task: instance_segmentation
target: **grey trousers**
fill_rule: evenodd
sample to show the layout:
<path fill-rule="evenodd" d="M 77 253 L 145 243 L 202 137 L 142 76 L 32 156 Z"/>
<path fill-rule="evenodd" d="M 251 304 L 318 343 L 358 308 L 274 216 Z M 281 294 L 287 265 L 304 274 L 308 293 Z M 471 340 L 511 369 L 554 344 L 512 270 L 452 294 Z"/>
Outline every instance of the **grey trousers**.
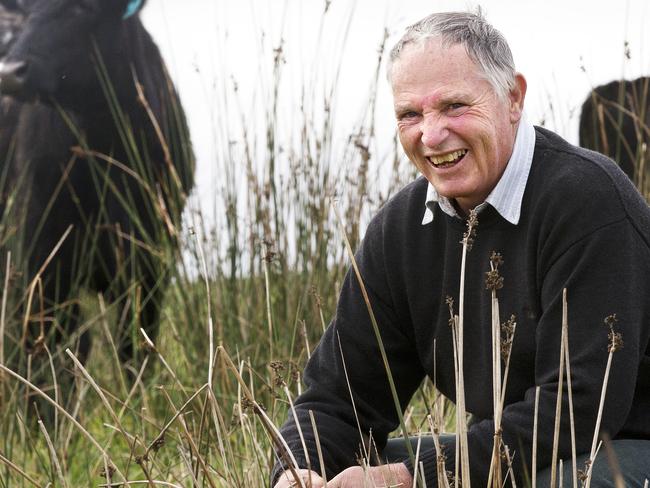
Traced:
<path fill-rule="evenodd" d="M 650 480 L 650 440 L 636 440 L 623 439 L 610 441 L 617 460 L 627 488 L 643 488 L 646 479 Z M 613 472 L 609 465 L 603 447 L 596 458 L 593 468 L 591 486 L 593 488 L 609 488 L 614 487 Z M 408 458 L 408 451 L 402 438 L 390 439 L 382 453 L 382 458 L 389 462 L 398 462 Z M 562 479 L 562 487 L 569 488 L 573 486 L 572 475 L 572 462 L 569 458 L 563 462 Z M 545 468 L 537 472 L 536 484 L 540 488 L 549 488 L 551 473 L 551 468 Z M 432 437 L 422 436 L 420 450 L 433 449 L 434 445 Z M 577 456 L 577 469 L 584 469 L 585 462 L 589 457 L 589 453 Z M 418 440 L 417 438 L 410 438 L 414 453 L 415 452 Z M 559 471 L 555 485 L 559 487 Z M 442 435 L 441 439 L 443 443 L 446 435 Z M 580 480 L 577 486 L 581 486 Z"/>

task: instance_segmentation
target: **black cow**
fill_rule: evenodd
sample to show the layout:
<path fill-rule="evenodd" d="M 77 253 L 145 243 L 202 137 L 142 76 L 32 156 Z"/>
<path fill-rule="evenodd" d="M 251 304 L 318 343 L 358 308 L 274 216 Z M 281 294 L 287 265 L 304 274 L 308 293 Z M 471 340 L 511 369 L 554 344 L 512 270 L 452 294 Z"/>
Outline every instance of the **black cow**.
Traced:
<path fill-rule="evenodd" d="M 0 197 L 0 243 L 23 236 L 18 248 L 24 255 L 26 280 L 34 289 L 31 309 L 23 308 L 32 318 L 24 336 L 25 342 L 33 347 L 44 329 L 56 329 L 57 341 L 77 331 L 79 310 L 78 290 L 86 288 L 104 293 L 110 303 L 119 300 L 127 307 L 116 314 L 117 318 L 156 334 L 160 303 L 176 254 L 174 248 L 184 202 L 193 182 L 193 159 L 185 118 L 158 49 L 138 18 L 143 0 L 0 0 L 5 12 L 4 19 L 24 19 L 20 25 L 6 21 L 16 35 L 6 41 L 7 50 L 0 63 L 0 183 L 4 183 Z M 121 343 L 120 354 L 123 361 L 133 357 L 137 328 L 131 327 Z M 85 358 L 91 345 L 86 333 L 79 333 L 78 353 Z M 36 276 L 42 279 L 42 297 L 37 285 Z"/>
<path fill-rule="evenodd" d="M 650 188 L 650 161 L 648 145 L 650 144 L 650 77 L 641 77 L 631 81 L 615 81 L 596 87 L 589 95 L 582 106 L 579 129 L 580 145 L 597 151 L 607 155 L 619 163 L 624 172 L 631 178 L 642 192 L 647 193 Z"/>

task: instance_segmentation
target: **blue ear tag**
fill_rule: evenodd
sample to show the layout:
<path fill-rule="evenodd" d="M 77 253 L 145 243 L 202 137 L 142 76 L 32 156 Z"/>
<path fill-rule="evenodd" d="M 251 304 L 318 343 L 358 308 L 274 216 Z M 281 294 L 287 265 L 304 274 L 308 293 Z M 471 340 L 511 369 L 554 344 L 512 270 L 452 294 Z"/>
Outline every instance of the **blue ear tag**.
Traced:
<path fill-rule="evenodd" d="M 126 19 L 130 17 L 136 13 L 141 6 L 142 4 L 142 0 L 130 0 L 126 8 L 125 12 L 122 19 Z"/>

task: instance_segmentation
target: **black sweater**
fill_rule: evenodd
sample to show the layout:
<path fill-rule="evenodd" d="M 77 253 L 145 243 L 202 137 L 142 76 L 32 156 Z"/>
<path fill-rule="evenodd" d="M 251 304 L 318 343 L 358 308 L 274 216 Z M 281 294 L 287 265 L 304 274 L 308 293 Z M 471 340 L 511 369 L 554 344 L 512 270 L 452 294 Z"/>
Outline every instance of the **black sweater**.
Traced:
<path fill-rule="evenodd" d="M 489 206 L 479 214 L 476 238 L 467 259 L 466 272 L 464 343 L 466 408 L 480 420 L 470 427 L 468 436 L 472 483 L 485 487 L 490 464 L 494 432 L 492 395 L 491 296 L 484 283 L 492 251 L 500 252 L 504 261 L 500 268 L 505 286 L 498 293 L 502 322 L 514 314 L 517 320 L 502 423 L 504 441 L 515 454 L 515 473 L 521 482 L 525 465 L 531 466 L 535 387 L 540 386 L 537 468 L 541 469 L 551 463 L 561 337 L 562 291 L 567 288 L 569 349 L 578 453 L 590 450 L 608 352 L 608 329 L 602 321 L 615 312 L 625 348 L 614 354 L 601 427 L 613 438 L 650 438 L 650 209 L 617 166 L 600 154 L 574 147 L 551 132 L 537 127 L 534 159 L 524 195 L 520 223 L 513 226 Z M 462 241 L 466 223 L 445 214 L 436 206 L 433 223 L 421 226 L 427 182 L 421 177 L 401 191 L 382 208 L 370 224 L 356 257 L 388 356 L 401 405 L 405 408 L 424 376 L 429 375 L 443 394 L 455 399 L 454 361 L 446 296 L 458 303 Z M 307 443 L 312 468 L 320 471 L 308 410 L 314 411 L 328 478 L 358 461 L 360 436 L 341 359 L 343 355 L 360 427 L 382 448 L 389 434 L 399 423 L 373 329 L 356 277 L 349 272 L 343 285 L 336 314 L 305 370 L 306 391 L 296 400 L 295 408 Z M 293 417 L 281 429 L 300 466 L 307 467 Z M 567 395 L 564 391 L 559 457 L 570 458 L 571 448 Z M 436 486 L 436 452 L 421 452 L 427 486 Z M 447 446 L 447 469 L 454 469 L 454 446 Z"/>

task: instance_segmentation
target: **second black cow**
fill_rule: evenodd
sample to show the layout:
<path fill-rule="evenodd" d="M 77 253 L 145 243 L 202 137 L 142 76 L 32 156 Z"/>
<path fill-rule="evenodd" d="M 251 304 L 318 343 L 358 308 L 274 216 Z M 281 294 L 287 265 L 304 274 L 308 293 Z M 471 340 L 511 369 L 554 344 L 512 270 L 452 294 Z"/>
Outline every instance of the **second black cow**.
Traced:
<path fill-rule="evenodd" d="M 582 106 L 579 129 L 580 145 L 597 151 L 607 155 L 616 161 L 644 195 L 650 197 L 650 128 L 650 77 L 641 77 L 634 80 L 613 81 L 592 90 Z"/>
<path fill-rule="evenodd" d="M 85 358 L 89 349 L 88 335 L 78 330 L 79 303 L 77 291 L 85 288 L 104 293 L 108 301 L 125 304 L 117 314 L 125 323 L 134 324 L 155 335 L 159 319 L 161 296 L 169 279 L 169 267 L 173 265 L 173 244 L 177 239 L 183 207 L 193 182 L 193 159 L 186 122 L 176 91 L 171 84 L 158 49 L 138 18 L 143 0 L 0 0 L 5 11 L 22 20 L 6 45 L 4 57 L 0 61 L 0 181 L 3 185 L 0 202 L 3 243 L 18 239 L 25 264 L 25 274 L 34 291 L 30 306 L 22 305 L 28 317 L 24 341 L 32 347 L 42 339 L 42 331 L 55 328 L 59 343 L 63 337 L 79 338 L 78 353 Z M 132 327 L 121 343 L 120 354 L 125 361 L 133 356 L 137 327 Z"/>

